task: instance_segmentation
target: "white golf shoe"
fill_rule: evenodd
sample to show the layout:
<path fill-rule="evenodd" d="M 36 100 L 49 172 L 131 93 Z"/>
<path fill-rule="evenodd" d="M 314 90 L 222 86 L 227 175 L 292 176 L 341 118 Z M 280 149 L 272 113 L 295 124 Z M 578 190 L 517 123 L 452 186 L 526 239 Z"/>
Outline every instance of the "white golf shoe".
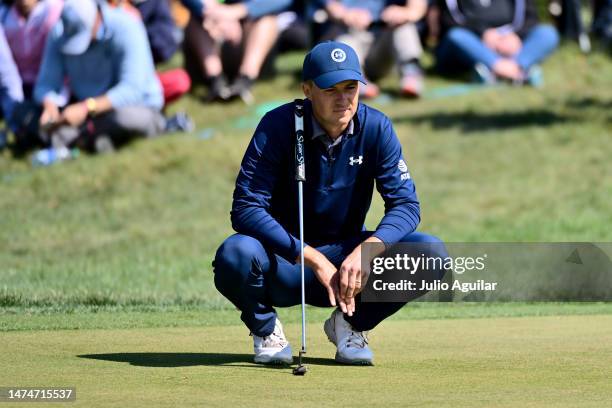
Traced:
<path fill-rule="evenodd" d="M 278 319 L 276 319 L 274 330 L 270 335 L 263 337 L 252 335 L 254 343 L 254 363 L 271 364 L 293 364 L 293 357 L 291 347 L 284 334 L 282 325 Z"/>
<path fill-rule="evenodd" d="M 355 331 L 349 323 L 344 319 L 343 314 L 339 309 L 336 309 L 324 324 L 324 330 L 330 342 L 336 345 L 337 349 L 335 360 L 341 363 L 359 365 L 372 365 L 373 355 L 368 345 L 367 332 L 363 332 Z"/>

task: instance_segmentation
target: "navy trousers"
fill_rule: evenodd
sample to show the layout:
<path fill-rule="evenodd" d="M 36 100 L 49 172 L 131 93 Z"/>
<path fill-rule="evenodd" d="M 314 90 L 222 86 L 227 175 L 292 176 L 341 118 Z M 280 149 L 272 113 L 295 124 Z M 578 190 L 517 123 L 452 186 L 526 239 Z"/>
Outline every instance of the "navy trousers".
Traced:
<path fill-rule="evenodd" d="M 274 307 L 287 307 L 301 304 L 301 282 L 300 265 L 291 263 L 280 256 L 270 252 L 257 240 L 247 235 L 235 234 L 226 239 L 217 251 L 213 264 L 214 270 L 214 280 L 216 288 L 241 311 L 241 319 L 253 334 L 264 337 L 272 333 L 275 324 L 276 314 Z M 382 321 L 396 312 L 410 300 L 403 302 L 361 302 L 359 294 L 356 298 L 355 313 L 350 318 L 345 313 L 345 319 L 358 331 L 371 330 Z M 365 231 L 357 237 L 340 242 L 316 247 L 321 252 L 338 268 L 347 256 L 372 233 Z M 320 307 L 331 307 L 326 290 L 316 277 L 312 269 L 305 267 L 305 291 L 307 304 Z M 435 254 L 429 253 L 424 256 L 447 256 L 446 251 L 438 238 L 419 232 L 414 232 L 402 238 L 401 242 L 420 243 L 435 243 Z M 441 278 L 445 271 L 440 271 L 436 278 Z M 414 298 L 420 296 L 424 293 L 414 293 Z"/>

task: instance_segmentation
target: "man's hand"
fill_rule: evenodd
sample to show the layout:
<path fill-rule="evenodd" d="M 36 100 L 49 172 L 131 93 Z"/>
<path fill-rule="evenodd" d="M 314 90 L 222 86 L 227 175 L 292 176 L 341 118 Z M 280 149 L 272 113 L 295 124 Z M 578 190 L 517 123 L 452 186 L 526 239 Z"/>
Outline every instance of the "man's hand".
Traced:
<path fill-rule="evenodd" d="M 222 41 L 223 39 L 222 28 L 220 22 L 212 18 L 205 18 L 202 23 L 202 27 L 210 36 L 213 40 L 218 41 Z"/>
<path fill-rule="evenodd" d="M 74 127 L 77 127 L 84 123 L 88 115 L 88 111 L 87 107 L 84 102 L 77 102 L 66 107 L 62 113 L 62 120 L 67 124 Z"/>
<path fill-rule="evenodd" d="M 228 41 L 235 44 L 239 44 L 242 38 L 242 28 L 240 20 L 248 16 L 248 9 L 243 3 L 239 3 L 226 5 L 213 0 L 205 0 L 205 9 L 203 15 L 203 27 L 215 41 Z"/>
<path fill-rule="evenodd" d="M 513 32 L 508 32 L 500 33 L 496 28 L 486 29 L 482 36 L 482 39 L 485 45 L 492 50 L 505 57 L 512 57 L 519 53 L 522 46 L 522 42 L 519 36 Z"/>
<path fill-rule="evenodd" d="M 339 270 L 339 288 L 340 300 L 346 304 L 348 309 L 348 315 L 351 317 L 355 310 L 355 296 L 360 293 L 368 277 L 362 269 L 362 243 L 355 248 L 343 262 Z M 378 238 L 370 237 L 363 242 L 366 243 L 373 243 L 383 244 Z M 384 245 L 381 245 L 381 251 L 384 250 Z"/>
<path fill-rule="evenodd" d="M 355 8 L 347 8 L 338 1 L 332 0 L 326 5 L 326 10 L 330 18 L 347 26 L 361 30 L 367 29 L 373 20 L 372 16 L 367 9 Z"/>
<path fill-rule="evenodd" d="M 243 31 L 242 26 L 239 20 L 231 19 L 220 19 L 216 17 L 206 17 L 203 22 L 203 28 L 216 42 L 228 41 L 234 44 L 239 44 L 242 38 Z"/>
<path fill-rule="evenodd" d="M 345 24 L 349 27 L 354 28 L 360 30 L 364 30 L 369 27 L 373 20 L 372 16 L 368 10 L 364 9 L 355 8 L 353 9 L 348 9 L 343 20 Z"/>
<path fill-rule="evenodd" d="M 332 0 L 327 4 L 326 9 L 330 18 L 336 21 L 344 22 L 343 21 L 343 19 L 347 10 L 339 1 Z"/>
<path fill-rule="evenodd" d="M 361 291 L 362 285 L 361 256 L 361 244 L 352 251 L 352 252 L 343 262 L 339 270 L 340 298 L 348 307 L 348 315 L 351 317 L 355 309 L 354 297 Z"/>
<path fill-rule="evenodd" d="M 405 6 L 394 5 L 390 5 L 385 8 L 381 14 L 381 20 L 389 26 L 394 27 L 401 25 L 409 21 L 409 17 Z"/>
<path fill-rule="evenodd" d="M 61 117 L 58 106 L 54 103 L 49 100 L 45 100 L 43 103 L 43 110 L 39 120 L 40 126 L 41 128 L 46 129 L 50 128 L 53 125 L 58 123 Z"/>
<path fill-rule="evenodd" d="M 333 307 L 339 304 L 341 310 L 345 313 L 349 312 L 347 306 L 341 299 L 339 292 L 339 278 L 337 269 L 323 254 L 314 248 L 307 245 L 304 249 L 304 256 L 305 264 L 313 270 L 318 280 L 327 290 L 330 303 Z M 298 256 L 297 262 L 301 261 Z"/>
<path fill-rule="evenodd" d="M 414 23 L 420 20 L 427 14 L 428 4 L 426 0 L 409 0 L 403 5 L 396 4 L 387 6 L 381 13 L 381 20 L 389 26 L 394 27 L 410 22 Z"/>
<path fill-rule="evenodd" d="M 482 35 L 482 40 L 485 45 L 490 49 L 494 51 L 497 49 L 497 44 L 501 36 L 498 31 L 494 28 L 490 28 L 490 29 L 485 30 L 483 34 Z"/>
<path fill-rule="evenodd" d="M 522 70 L 518 64 L 514 60 L 501 58 L 496 61 L 492 68 L 493 72 L 497 75 L 504 78 L 511 80 L 519 80 L 523 78 L 523 74 Z"/>
<path fill-rule="evenodd" d="M 221 22 L 222 28 L 222 35 L 225 40 L 230 42 L 236 45 L 239 45 L 242 39 L 243 35 L 243 29 L 241 24 L 239 20 L 224 20 Z"/>
<path fill-rule="evenodd" d="M 246 6 L 242 3 L 238 3 L 226 5 L 224 4 L 214 3 L 205 9 L 204 16 L 219 20 L 240 20 L 248 16 L 248 10 Z"/>
<path fill-rule="evenodd" d="M 509 57 L 513 57 L 519 53 L 522 47 L 522 42 L 519 36 L 513 32 L 508 33 L 503 35 L 498 39 L 496 51 L 503 56 Z"/>

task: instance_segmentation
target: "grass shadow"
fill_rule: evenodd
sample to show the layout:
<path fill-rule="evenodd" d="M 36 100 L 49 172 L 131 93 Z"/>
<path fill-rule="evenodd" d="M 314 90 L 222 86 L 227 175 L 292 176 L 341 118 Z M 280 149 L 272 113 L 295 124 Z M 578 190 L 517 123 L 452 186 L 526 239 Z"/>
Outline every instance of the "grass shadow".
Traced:
<path fill-rule="evenodd" d="M 485 113 L 472 111 L 441 113 L 430 113 L 422 115 L 410 116 L 397 116 L 392 118 L 393 123 L 406 123 L 415 124 L 430 123 L 433 129 L 448 129 L 456 127 L 467 133 L 488 131 L 489 130 L 504 130 L 529 126 L 536 126 L 541 127 L 561 124 L 576 120 L 571 116 L 563 115 L 563 116 L 548 110 L 541 109 L 518 112 L 505 112 Z"/>
<path fill-rule="evenodd" d="M 88 359 L 127 363 L 134 366 L 149 367 L 165 367 L 169 368 L 178 367 L 201 366 L 217 366 L 240 367 L 263 368 L 287 368 L 287 365 L 261 365 L 253 363 L 253 354 L 215 353 L 172 353 L 148 352 L 146 353 L 121 353 L 91 354 L 79 355 L 76 357 Z M 326 366 L 339 364 L 332 359 L 303 357 L 305 365 L 313 365 Z"/>
<path fill-rule="evenodd" d="M 572 98 L 566 101 L 566 106 L 570 108 L 581 109 L 599 109 L 609 111 L 612 107 L 612 99 L 606 100 L 593 97 L 583 97 L 579 98 Z"/>

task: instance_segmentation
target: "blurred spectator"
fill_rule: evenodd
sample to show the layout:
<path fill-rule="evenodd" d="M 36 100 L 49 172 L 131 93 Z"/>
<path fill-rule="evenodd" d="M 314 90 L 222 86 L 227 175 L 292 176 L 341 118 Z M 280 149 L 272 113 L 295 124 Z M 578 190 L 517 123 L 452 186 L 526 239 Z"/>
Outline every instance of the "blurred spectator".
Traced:
<path fill-rule="evenodd" d="M 178 39 L 176 35 L 177 28 L 171 15 L 168 0 L 107 0 L 112 7 L 119 7 L 130 14 L 145 26 L 154 63 L 160 63 L 168 61 L 174 54 L 178 48 Z M 163 111 L 171 103 L 176 101 L 190 90 L 191 82 L 186 70 L 179 68 L 156 72 L 162 88 L 164 99 Z M 179 112 L 166 118 L 166 132 L 185 131 L 192 131 L 194 127 L 192 119 L 184 112 Z"/>
<path fill-rule="evenodd" d="M 15 131 L 12 121 L 12 115 L 15 105 L 23 101 L 23 93 L 21 81 L 17 67 L 14 61 L 2 28 L 0 25 L 0 117 L 4 117 L 10 129 Z M 6 146 L 7 140 L 7 136 L 5 131 L 1 131 L 0 136 L 0 151 Z"/>
<path fill-rule="evenodd" d="M 310 28 L 307 22 L 305 0 L 293 0 L 290 9 L 282 12 L 278 16 L 279 38 L 277 44 L 277 49 L 280 53 L 292 50 L 305 50 L 311 48 L 311 41 Z"/>
<path fill-rule="evenodd" d="M 422 48 L 416 25 L 425 15 L 427 8 L 427 0 L 371 0 L 367 1 L 349 0 L 317 0 L 321 9 L 314 14 L 315 20 L 321 21 L 321 10 L 324 11 L 329 20 L 323 38 L 331 38 L 349 45 L 356 51 L 363 66 L 363 70 L 368 80 L 368 84 L 359 88 L 361 97 L 372 98 L 379 94 L 378 86 L 371 82 L 384 76 L 395 62 L 398 67 L 401 80 L 400 87 L 402 95 L 414 97 L 419 96 L 423 89 L 423 73 L 419 61 L 422 54 Z"/>
<path fill-rule="evenodd" d="M 172 16 L 168 0 L 132 0 L 131 2 L 138 11 L 143 23 L 144 23 L 152 52 L 153 59 L 156 64 L 168 61 L 174 55 L 178 48 L 178 40 L 176 34 L 177 28 Z"/>
<path fill-rule="evenodd" d="M 434 48 L 437 44 L 439 40 L 440 36 L 440 9 L 437 4 L 439 0 L 428 0 L 428 9 L 423 23 L 424 44 L 429 48 Z"/>
<path fill-rule="evenodd" d="M 594 5 L 593 30 L 595 37 L 600 39 L 607 48 L 609 52 L 612 52 L 612 0 L 596 0 Z"/>
<path fill-rule="evenodd" d="M 176 34 L 177 28 L 171 13 L 168 0 L 131 0 L 139 12 L 146 29 L 154 61 L 156 64 L 166 62 L 175 54 L 179 46 L 179 40 Z M 158 71 L 158 75 L 164 94 L 164 106 L 178 99 L 190 90 L 191 85 L 191 81 L 186 71 L 180 68 L 163 71 Z"/>
<path fill-rule="evenodd" d="M 24 94 L 27 99 L 31 98 L 33 89 L 39 70 L 48 33 L 59 19 L 63 4 L 63 0 L 16 0 L 12 6 L 0 12 L 2 24 L 4 28 L 6 37 L 19 70 L 24 89 Z"/>
<path fill-rule="evenodd" d="M 120 8 L 124 11 L 140 21 L 142 20 L 140 13 L 130 0 L 107 0 L 107 3 L 112 7 L 116 8 Z M 97 0 L 95 1 L 101 1 Z"/>
<path fill-rule="evenodd" d="M 444 73 L 451 73 L 469 69 L 474 69 L 477 80 L 486 83 L 493 83 L 499 78 L 518 83 L 529 83 L 536 86 L 541 85 L 541 71 L 536 64 L 543 60 L 557 47 L 559 40 L 558 34 L 552 26 L 539 24 L 534 0 L 501 0 L 494 2 L 487 0 L 440 0 L 441 17 L 441 41 L 436 51 L 438 69 Z"/>
<path fill-rule="evenodd" d="M 34 92 L 35 99 L 44 106 L 39 122 L 54 147 L 75 145 L 89 150 L 108 151 L 135 135 L 156 136 L 164 130 L 165 120 L 160 111 L 164 102 L 160 85 L 156 76 L 144 26 L 121 9 L 112 9 L 105 3 L 98 3 L 93 0 L 66 0 L 60 21 L 52 30 L 47 41 L 43 62 Z M 61 103 L 58 99 L 64 80 L 68 81 L 74 101 L 60 111 Z"/>
<path fill-rule="evenodd" d="M 247 103 L 252 103 L 251 87 L 258 77 L 268 54 L 275 44 L 279 33 L 279 29 L 276 14 L 291 7 L 291 0 L 249 0 L 228 4 L 222 4 L 212 0 L 183 0 L 184 5 L 191 11 L 191 18 L 186 30 L 186 40 L 198 61 L 204 77 L 208 79 L 210 86 L 208 100 L 225 100 L 235 97 L 240 97 Z M 223 45 L 229 45 L 237 55 L 224 65 L 221 58 L 221 49 Z M 227 78 L 232 66 L 239 66 L 237 76 L 233 83 L 229 87 Z"/>
<path fill-rule="evenodd" d="M 0 11 L 0 20 L 4 28 L 7 41 L 17 66 L 23 89 L 24 100 L 15 106 L 9 126 L 15 135 L 14 147 L 18 150 L 21 144 L 26 146 L 38 144 L 38 116 L 40 110 L 32 99 L 33 88 L 39 71 L 48 34 L 59 19 L 63 4 L 63 0 L 15 0 L 12 5 L 4 6 Z M 63 94 L 67 99 L 67 92 L 64 88 Z"/>
<path fill-rule="evenodd" d="M 169 0 L 170 4 L 171 14 L 175 23 L 180 30 L 182 39 L 183 32 L 182 32 L 187 25 L 190 18 L 190 12 L 183 3 L 183 0 Z"/>
<path fill-rule="evenodd" d="M 585 53 L 591 52 L 591 43 L 583 19 L 582 5 L 580 0 L 552 0 L 548 2 L 548 10 L 556 26 L 558 33 L 563 37 L 572 39 L 577 41 L 581 50 Z"/>

